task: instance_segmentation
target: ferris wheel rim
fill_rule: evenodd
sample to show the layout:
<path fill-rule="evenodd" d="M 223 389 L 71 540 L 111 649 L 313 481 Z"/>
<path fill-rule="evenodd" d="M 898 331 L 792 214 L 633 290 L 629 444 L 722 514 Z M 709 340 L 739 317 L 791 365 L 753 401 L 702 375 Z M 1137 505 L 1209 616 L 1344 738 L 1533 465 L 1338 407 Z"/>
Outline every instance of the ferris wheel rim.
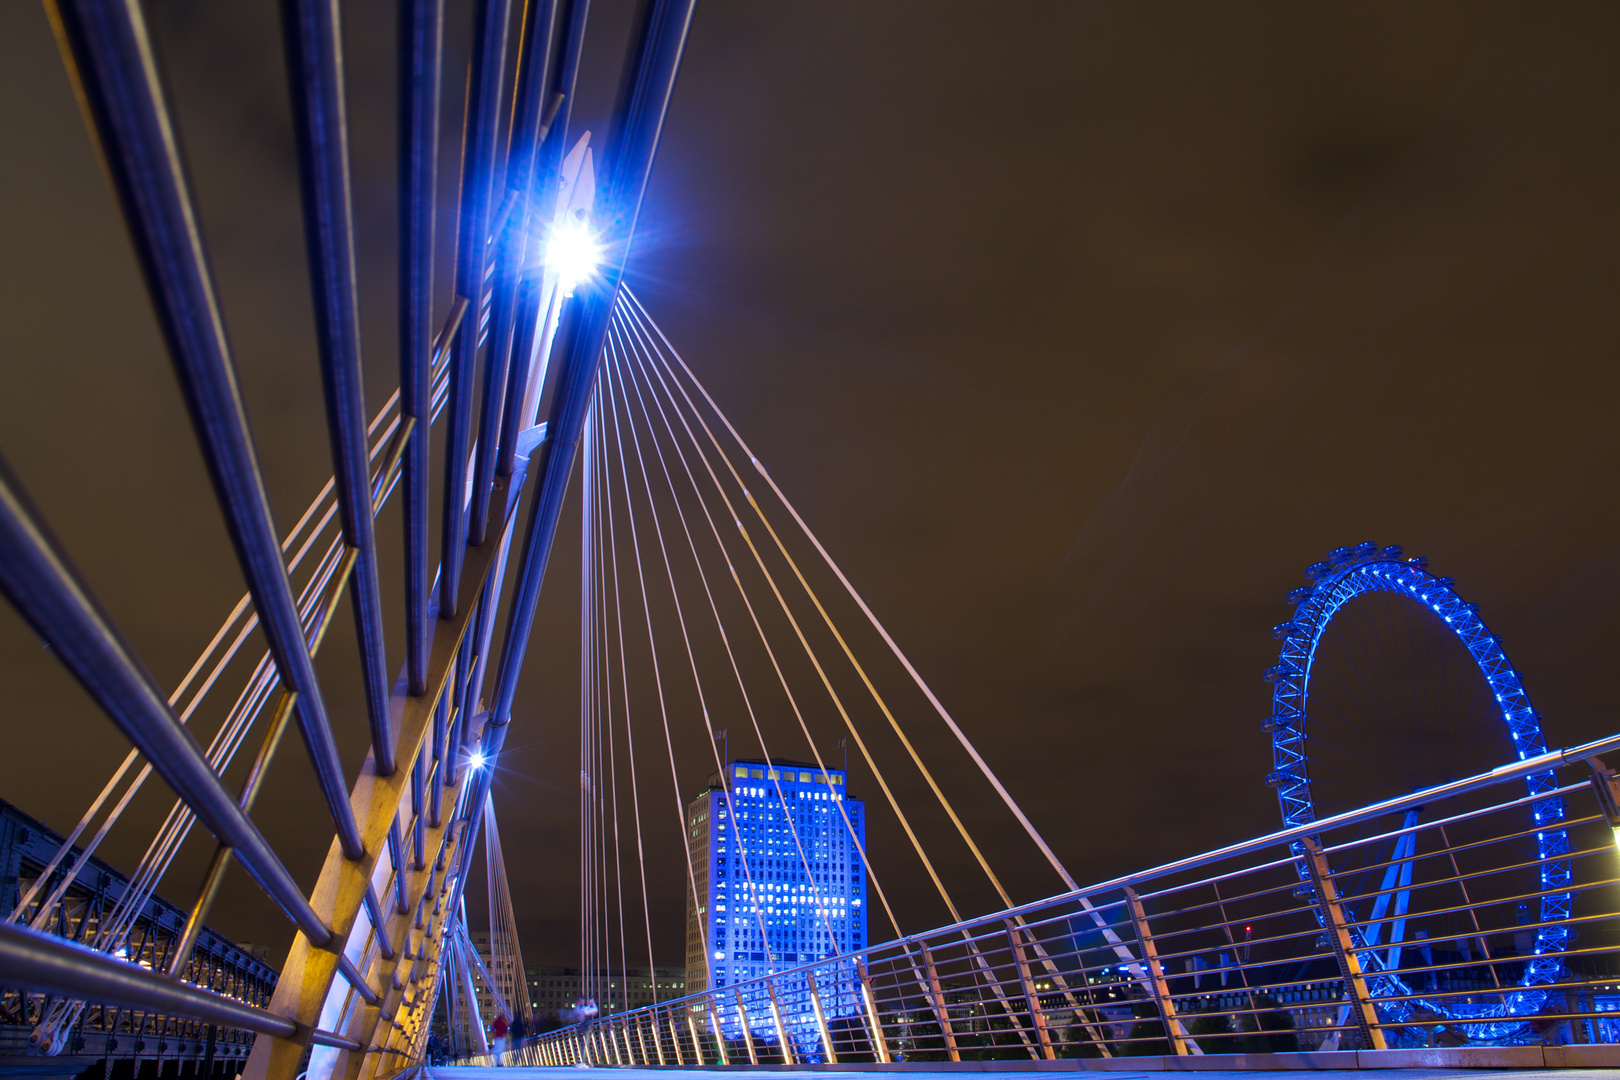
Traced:
<path fill-rule="evenodd" d="M 1285 828 L 1317 821 L 1305 746 L 1310 677 L 1318 648 L 1335 615 L 1356 598 L 1373 593 L 1405 595 L 1424 608 L 1463 645 L 1488 686 L 1520 760 L 1546 752 L 1540 718 L 1501 642 L 1478 615 L 1478 607 L 1459 596 L 1451 579 L 1430 573 L 1426 558 L 1405 556 L 1400 546 L 1384 547 L 1367 542 L 1337 549 L 1305 571 L 1310 584 L 1290 592 L 1287 600 L 1297 608 L 1294 618 L 1273 628 L 1273 637 L 1281 642 L 1278 663 L 1264 674 L 1274 686 L 1271 715 L 1263 726 L 1272 737 L 1273 767 L 1266 784 L 1276 788 Z M 1482 1041 L 1500 1041 L 1514 1034 L 1491 1027 L 1522 1027 L 1522 1019 L 1540 1011 L 1547 992 L 1539 988 L 1558 981 L 1565 970 L 1561 955 L 1569 941 L 1570 894 L 1555 891 L 1570 884 L 1569 843 L 1562 800 L 1551 793 L 1557 785 L 1553 772 L 1526 777 L 1530 796 L 1548 795 L 1532 805 L 1538 825 L 1551 820 L 1537 835 L 1543 891 L 1535 951 L 1518 983 L 1499 1006 L 1457 1008 L 1425 1002 L 1425 1006 L 1479 1031 Z M 1373 981 L 1391 983 L 1386 993 L 1372 992 L 1374 998 L 1411 994 L 1397 976 L 1386 972 Z"/>

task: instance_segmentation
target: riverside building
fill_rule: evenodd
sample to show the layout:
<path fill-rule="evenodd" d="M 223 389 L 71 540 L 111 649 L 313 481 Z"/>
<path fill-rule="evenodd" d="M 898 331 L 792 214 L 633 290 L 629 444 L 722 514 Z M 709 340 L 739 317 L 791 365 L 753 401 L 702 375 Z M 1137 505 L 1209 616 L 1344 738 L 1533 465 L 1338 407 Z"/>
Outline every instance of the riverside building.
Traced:
<path fill-rule="evenodd" d="M 860 1005 L 856 955 L 867 945 L 866 918 L 864 804 L 846 795 L 846 773 L 795 761 L 732 760 L 687 807 L 687 839 L 698 893 L 687 890 L 687 993 L 743 987 L 743 1007 L 755 1037 L 773 1037 L 772 1001 L 763 986 L 748 987 L 749 979 L 830 960 L 811 969 L 826 1018 L 856 1016 Z M 812 1053 L 819 1042 L 807 974 L 776 983 L 781 1020 L 797 1047 Z M 722 1025 L 733 1035 L 741 1020 L 734 991 L 720 996 Z"/>

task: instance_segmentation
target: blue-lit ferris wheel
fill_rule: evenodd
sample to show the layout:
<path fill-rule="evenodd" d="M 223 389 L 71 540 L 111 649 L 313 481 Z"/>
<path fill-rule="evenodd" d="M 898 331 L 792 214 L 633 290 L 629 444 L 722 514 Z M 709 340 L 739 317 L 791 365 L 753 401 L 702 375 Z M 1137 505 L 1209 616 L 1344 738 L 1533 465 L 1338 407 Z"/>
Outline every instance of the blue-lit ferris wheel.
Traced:
<path fill-rule="evenodd" d="M 1263 728 L 1272 736 L 1273 766 L 1266 783 L 1276 788 L 1285 827 L 1304 825 L 1341 811 L 1418 790 L 1546 751 L 1539 717 L 1500 642 L 1447 579 L 1429 573 L 1426 560 L 1369 542 L 1337 549 L 1305 571 L 1309 584 L 1288 593 L 1296 615 L 1272 630 L 1281 647 L 1278 663 L 1264 674 L 1274 688 L 1272 711 Z M 1430 975 L 1398 975 L 1399 944 L 1375 937 L 1395 924 L 1380 901 L 1352 917 L 1368 928 L 1354 931 L 1370 991 L 1382 1019 L 1399 1024 L 1414 1017 L 1445 1018 L 1474 1043 L 1511 1043 L 1533 1036 L 1528 1018 L 1543 1010 L 1550 985 L 1564 976 L 1563 956 L 1570 942 L 1571 872 L 1564 806 L 1552 772 L 1530 775 L 1522 836 L 1524 864 L 1535 874 L 1518 895 L 1539 895 L 1539 911 L 1520 900 L 1518 922 L 1533 928 L 1533 947 L 1519 949 L 1498 992 L 1473 998 L 1428 993 L 1439 985 Z M 1387 896 L 1416 888 L 1410 868 L 1420 860 L 1414 832 L 1405 834 L 1376 869 L 1335 865 L 1335 876 L 1364 879 L 1359 892 Z M 1470 940 L 1490 959 L 1486 937 L 1462 927 L 1455 938 L 1466 951 Z M 1512 888 L 1503 887 L 1503 904 L 1511 903 Z M 1490 965 L 1493 979 L 1504 965 Z"/>

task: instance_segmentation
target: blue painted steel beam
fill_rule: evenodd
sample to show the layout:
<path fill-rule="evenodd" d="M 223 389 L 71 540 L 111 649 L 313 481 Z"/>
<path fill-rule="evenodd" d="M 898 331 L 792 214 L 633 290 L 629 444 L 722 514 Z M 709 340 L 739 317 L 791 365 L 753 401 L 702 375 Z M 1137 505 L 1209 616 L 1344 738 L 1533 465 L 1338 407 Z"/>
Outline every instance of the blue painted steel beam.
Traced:
<path fill-rule="evenodd" d="M 474 376 L 482 328 L 488 231 L 493 217 L 491 205 L 500 140 L 500 106 L 512 0 L 480 0 L 477 11 L 462 160 L 461 207 L 456 266 L 456 292 L 469 301 L 468 325 L 457 335 L 452 348 L 441 544 L 440 619 L 452 618 L 459 608 L 459 578 L 467 544 L 466 494 Z"/>
<path fill-rule="evenodd" d="M 488 358 L 485 366 L 478 447 L 468 525 L 469 544 L 480 545 L 486 538 L 490 497 L 509 389 L 517 385 L 511 377 L 519 285 L 536 245 L 531 234 L 550 192 L 535 187 L 538 149 L 549 127 L 547 113 L 554 115 L 561 103 L 547 93 L 553 61 L 557 0 L 538 0 L 525 4 L 505 175 L 507 197 L 518 199 L 509 224 L 496 239 Z"/>
<path fill-rule="evenodd" d="M 340 21 L 335 0 L 284 0 L 282 11 L 302 187 L 306 237 L 339 515 L 345 542 L 357 551 L 351 590 L 376 774 L 389 777 L 396 769 L 394 740 L 390 720 L 385 641 L 371 502 L 368 434 L 361 352 Z"/>
<path fill-rule="evenodd" d="M 559 0 L 553 20 L 565 29 L 541 96 L 542 106 L 556 113 L 543 121 L 530 153 L 528 189 L 539 196 L 534 203 L 535 217 L 525 235 L 530 244 L 541 241 L 535 230 L 549 221 L 554 211 L 561 163 L 567 151 L 569 124 L 589 11 L 589 0 Z M 533 273 L 520 276 L 511 302 L 515 313 L 515 331 L 509 355 L 509 389 L 501 428 L 495 474 L 507 477 L 515 467 L 516 447 L 522 402 L 526 394 L 540 299 L 539 282 Z"/>
<path fill-rule="evenodd" d="M 425 694 L 430 643 L 428 525 L 429 503 L 433 262 L 439 128 L 439 104 L 442 76 L 443 0 L 401 0 L 399 40 L 400 115 L 399 120 L 400 254 L 399 339 L 402 414 L 418 420 L 404 457 L 403 496 L 407 636 L 406 671 L 408 692 L 414 696 Z"/>
<path fill-rule="evenodd" d="M 299 728 L 346 855 L 355 859 L 364 853 L 321 692 L 301 628 L 230 353 L 230 349 L 178 143 L 142 12 L 137 1 L 49 0 L 67 65 L 120 202 L 231 538 L 280 676 L 297 694 Z"/>
<path fill-rule="evenodd" d="M 508 721 L 553 540 L 633 235 L 678 71 L 696 0 L 653 0 L 647 6 L 616 110 L 606 157 L 606 188 L 598 205 L 606 209 L 609 259 L 599 280 L 579 284 L 564 310 L 556 345 L 562 358 L 548 424 L 548 435 L 536 454 L 539 477 L 526 529 L 520 574 L 509 612 L 486 740 L 505 738 L 499 731 Z"/>
<path fill-rule="evenodd" d="M 332 936 L 258 829 L 218 777 L 188 729 L 181 725 L 149 673 L 83 582 L 4 461 L 0 459 L 0 589 L 103 710 L 218 840 L 232 847 L 245 868 L 315 944 L 324 946 Z"/>

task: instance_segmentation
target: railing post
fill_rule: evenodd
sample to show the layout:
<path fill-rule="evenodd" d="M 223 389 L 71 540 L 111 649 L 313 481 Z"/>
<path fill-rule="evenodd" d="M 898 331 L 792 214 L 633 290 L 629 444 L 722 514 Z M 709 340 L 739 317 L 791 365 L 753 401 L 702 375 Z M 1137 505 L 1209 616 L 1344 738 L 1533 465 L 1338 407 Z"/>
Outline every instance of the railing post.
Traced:
<path fill-rule="evenodd" d="M 653 1056 L 648 1053 L 644 1030 L 639 1018 L 635 1026 L 637 1040 L 641 1046 L 642 1058 L 642 1064 L 650 1064 Z M 663 1057 L 660 1049 L 658 1054 L 659 1064 L 663 1064 Z M 656 1048 L 657 1041 L 655 1037 L 654 1043 Z M 656 987 L 656 977 L 654 981 Z"/>
<path fill-rule="evenodd" d="M 753 1040 L 748 1017 L 740 987 L 736 992 L 740 1023 L 750 1064 L 756 1067 L 759 1063 L 757 1053 Z"/>
<path fill-rule="evenodd" d="M 649 1025 L 654 1051 L 659 1065 L 664 1067 L 667 1063 L 657 1025 L 656 1008 L 648 1014 Z"/>
<path fill-rule="evenodd" d="M 671 1036 L 674 1054 L 677 1066 L 682 1066 L 685 1064 L 682 1052 L 679 1043 L 679 1033 L 672 1014 L 667 1015 L 669 1029 Z"/>
<path fill-rule="evenodd" d="M 1187 1043 L 1174 1005 L 1140 897 L 1133 888 L 1126 886 L 1124 890 L 1131 919 L 1139 941 L 1150 988 L 1168 1039 L 1177 1055 L 1185 1057 L 1188 1053 Z"/>
<path fill-rule="evenodd" d="M 1319 840 L 1313 836 L 1306 836 L 1301 840 L 1307 871 L 1316 890 L 1320 909 L 1324 917 L 1329 942 L 1333 949 L 1346 987 L 1351 1012 L 1367 1046 L 1373 1049 L 1388 1049 L 1384 1034 L 1378 1024 L 1376 1014 L 1333 879 Z"/>
<path fill-rule="evenodd" d="M 807 976 L 810 995 L 817 1024 L 827 1058 L 827 1063 L 837 1064 L 837 1056 L 826 1020 L 825 1014 L 813 971 L 808 971 Z"/>
<path fill-rule="evenodd" d="M 705 1063 L 698 1029 L 689 1005 L 685 1010 L 689 1030 L 693 1040 L 695 1058 L 697 1066 L 703 1066 Z"/>
<path fill-rule="evenodd" d="M 798 1064 L 782 1018 L 775 983 L 774 975 L 766 980 L 766 986 L 768 993 L 773 1020 L 778 1037 L 784 1064 L 793 1065 Z"/>
<path fill-rule="evenodd" d="M 857 959 L 855 963 L 865 1010 L 870 1028 L 873 1044 L 880 1063 L 888 1064 L 893 1062 L 887 1046 L 885 1036 L 876 1006 L 875 997 L 872 993 L 866 967 L 863 961 Z"/>
<path fill-rule="evenodd" d="M 960 1063 L 961 1057 L 938 976 L 937 969 L 931 950 L 926 944 L 921 949 L 926 970 L 928 984 L 934 1007 L 951 1061 Z"/>
<path fill-rule="evenodd" d="M 716 1041 L 719 1060 L 720 1065 L 730 1065 L 722 1029 L 718 1017 L 713 998 L 706 998 L 707 1014 L 711 1031 Z"/>
<path fill-rule="evenodd" d="M 1011 920 L 1005 921 L 1008 938 L 1019 972 L 1030 1017 L 1042 1051 L 1042 1056 L 1049 1060 L 1056 1060 L 1041 1005 L 1038 991 L 1034 984 L 1028 962 L 1017 929 Z"/>

